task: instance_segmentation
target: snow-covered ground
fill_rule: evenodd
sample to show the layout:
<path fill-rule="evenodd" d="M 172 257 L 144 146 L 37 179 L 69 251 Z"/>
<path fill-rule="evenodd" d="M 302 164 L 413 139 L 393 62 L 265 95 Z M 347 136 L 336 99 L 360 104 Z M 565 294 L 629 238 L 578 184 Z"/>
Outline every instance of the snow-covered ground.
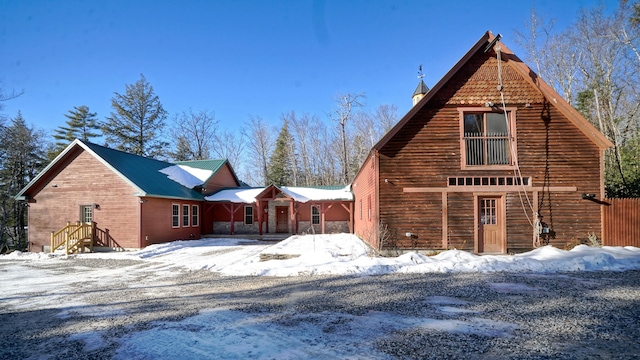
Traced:
<path fill-rule="evenodd" d="M 514 256 L 479 256 L 453 249 L 431 257 L 410 253 L 394 258 L 373 257 L 366 246 L 352 234 L 295 236 L 278 243 L 239 239 L 205 239 L 154 245 L 138 251 L 70 255 L 16 252 L 0 256 L 0 318 L 12 323 L 17 332 L 32 333 L 30 317 L 38 318 L 36 329 L 50 335 L 37 336 L 40 342 L 25 341 L 31 347 L 14 352 L 0 340 L 0 356 L 23 357 L 55 348 L 55 356 L 68 357 L 64 345 L 79 342 L 84 345 L 76 357 L 155 358 L 393 358 L 384 346 L 413 346 L 408 337 L 424 334 L 450 358 L 459 347 L 462 354 L 488 351 L 510 347 L 516 342 L 524 349 L 522 354 L 563 355 L 566 344 L 555 344 L 553 340 L 568 333 L 563 324 L 577 324 L 566 320 L 573 305 L 576 322 L 590 314 L 587 322 L 606 318 L 611 310 L 593 302 L 601 298 L 606 304 L 638 302 L 640 288 L 627 286 L 598 290 L 610 279 L 592 280 L 569 276 L 567 272 L 640 270 L 640 248 L 578 246 L 569 252 L 548 246 Z M 434 282 L 416 283 L 415 290 L 384 290 L 392 282 L 369 281 L 366 276 L 398 273 L 433 274 Z M 606 354 L 613 354 L 616 346 L 609 339 L 639 330 L 636 321 L 625 324 L 619 318 L 611 329 L 623 329 L 619 335 L 609 333 L 606 340 L 600 341 Z M 323 288 L 323 280 L 316 282 L 314 275 L 337 275 L 339 293 Z M 494 274 L 505 280 L 482 277 L 474 285 L 457 273 Z M 516 318 L 536 313 L 524 308 L 529 302 L 534 309 L 544 303 L 546 315 L 532 319 Z M 545 274 L 553 275 L 555 289 L 536 284 L 537 279 L 548 281 Z M 571 345 L 582 346 L 581 340 L 596 333 L 577 334 Z M 591 289 L 588 302 L 578 301 L 583 289 Z M 578 295 L 568 297 L 564 286 L 574 288 Z M 424 281 L 430 277 L 407 277 L 413 281 Z M 539 332 L 544 334 L 532 340 L 526 337 Z M 255 276 L 256 281 L 233 276 Z M 265 258 L 281 257 L 287 259 L 260 261 Z M 449 274 L 446 281 L 438 281 L 444 274 Z M 131 323 L 146 324 L 138 329 Z M 197 294 L 207 294 L 200 301 Z M 465 341 L 461 348 L 455 341 Z M 561 296 L 551 296 L 560 290 Z"/>
<path fill-rule="evenodd" d="M 180 241 L 150 246 L 137 252 L 123 252 L 80 254 L 71 256 L 91 258 L 130 259 L 164 263 L 168 267 L 182 267 L 190 269 L 206 269 L 226 275 L 248 276 L 369 275 L 396 273 L 435 273 L 480 272 L 558 272 L 611 270 L 618 271 L 640 269 L 640 247 L 592 247 L 580 245 L 568 251 L 546 246 L 526 253 L 514 255 L 474 255 L 465 251 L 449 250 L 434 256 L 427 256 L 415 253 L 408 253 L 398 257 L 373 257 L 364 243 L 352 234 L 334 234 L 329 235 L 315 235 L 293 236 L 276 244 L 256 240 L 236 239 L 209 239 Z M 27 253 L 16 252 L 0 257 L 6 259 L 45 260 L 65 255 L 57 254 Z M 286 255 L 293 258 L 282 260 L 261 261 L 261 255 Z"/>

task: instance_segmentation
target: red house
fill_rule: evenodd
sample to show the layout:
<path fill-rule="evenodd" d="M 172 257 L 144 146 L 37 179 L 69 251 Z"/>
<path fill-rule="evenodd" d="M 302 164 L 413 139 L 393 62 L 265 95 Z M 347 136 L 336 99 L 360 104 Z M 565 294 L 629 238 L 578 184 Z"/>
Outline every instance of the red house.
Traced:
<path fill-rule="evenodd" d="M 186 239 L 199 239 L 203 235 L 279 234 L 349 232 L 352 228 L 353 198 L 349 187 L 302 188 L 269 186 L 265 188 L 243 188 L 227 160 L 207 160 L 172 163 L 146 158 L 86 142 L 75 140 L 16 196 L 28 205 L 29 251 L 54 251 L 62 247 L 68 252 L 93 250 L 94 246 L 116 249 L 139 249 L 151 244 Z"/>
<path fill-rule="evenodd" d="M 201 223 L 209 220 L 202 216 L 204 197 L 223 187 L 240 186 L 239 182 L 227 160 L 213 160 L 175 164 L 143 157 L 85 142 L 75 140 L 16 196 L 28 203 L 29 247 L 30 251 L 50 251 L 51 247 L 64 246 L 61 242 L 72 240 L 87 241 L 73 246 L 87 247 L 100 246 L 118 249 L 138 249 L 151 244 L 180 239 L 198 239 L 201 235 Z M 67 252 L 72 247 L 67 243 Z"/>
<path fill-rule="evenodd" d="M 522 252 L 547 243 L 559 246 L 576 239 L 586 239 L 590 233 L 602 238 L 600 199 L 604 198 L 604 177 L 603 152 L 612 145 L 606 138 L 504 45 L 499 39 L 488 31 L 430 91 L 415 91 L 419 100 L 391 131 L 374 146 L 352 184 L 355 199 L 354 232 L 381 252 L 393 250 L 435 250 L 455 248 L 481 253 L 501 253 Z"/>

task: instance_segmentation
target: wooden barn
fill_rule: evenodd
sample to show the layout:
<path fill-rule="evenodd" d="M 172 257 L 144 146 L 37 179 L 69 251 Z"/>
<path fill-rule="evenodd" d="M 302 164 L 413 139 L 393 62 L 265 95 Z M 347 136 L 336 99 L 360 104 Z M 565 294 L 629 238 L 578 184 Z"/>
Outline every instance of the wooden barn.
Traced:
<path fill-rule="evenodd" d="M 331 233 L 352 232 L 353 224 L 353 196 L 349 186 L 299 187 L 292 187 L 271 185 L 267 187 L 253 188 L 238 188 L 224 189 L 206 198 L 207 202 L 204 211 L 213 218 L 212 228 L 206 228 L 207 233 L 220 234 L 256 234 L 260 235 L 272 233 L 283 234 L 316 233 L 320 234 Z"/>
<path fill-rule="evenodd" d="M 116 249 L 139 249 L 151 244 L 181 239 L 199 239 L 202 235 L 201 224 L 209 221 L 202 213 L 204 197 L 220 189 L 241 185 L 227 160 L 210 160 L 173 164 L 143 157 L 85 142 L 75 140 L 16 196 L 28 205 L 29 251 L 51 251 L 51 248 L 66 247 L 67 251 L 85 250 L 98 246 Z"/>
<path fill-rule="evenodd" d="M 403 250 L 435 250 L 455 248 L 481 253 L 512 253 L 526 251 L 547 243 L 560 247 L 569 242 L 595 235 L 602 239 L 602 211 L 600 202 L 604 195 L 604 177 L 603 152 L 612 145 L 604 136 L 504 45 L 499 38 L 488 31 L 428 93 L 422 82 L 414 94 L 415 106 L 372 149 L 352 184 L 355 199 L 354 232 L 381 252 Z"/>

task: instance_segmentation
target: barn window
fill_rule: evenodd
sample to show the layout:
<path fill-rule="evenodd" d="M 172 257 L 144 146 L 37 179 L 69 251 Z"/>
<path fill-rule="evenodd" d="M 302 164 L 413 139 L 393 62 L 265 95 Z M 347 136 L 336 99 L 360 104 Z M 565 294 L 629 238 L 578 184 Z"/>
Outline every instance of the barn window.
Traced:
<path fill-rule="evenodd" d="M 320 223 L 320 211 L 318 207 L 319 206 L 313 205 L 311 207 L 312 225 L 319 225 Z"/>
<path fill-rule="evenodd" d="M 505 112 L 501 111 L 497 112 L 487 112 L 485 108 L 466 109 L 459 109 L 461 116 L 461 142 L 462 168 L 492 167 L 495 168 L 510 168 L 514 164 L 515 148 L 511 143 L 510 138 L 515 139 L 513 122 L 512 117 L 513 111 L 507 111 L 505 116 Z"/>
<path fill-rule="evenodd" d="M 197 227 L 199 224 L 199 206 L 197 205 L 192 205 L 192 225 L 193 227 Z"/>
<path fill-rule="evenodd" d="M 188 205 L 183 205 L 183 209 L 182 218 L 183 218 L 182 222 L 182 226 L 184 227 L 188 227 L 190 223 L 190 212 L 189 210 L 190 206 Z"/>
<path fill-rule="evenodd" d="M 176 228 L 180 226 L 180 206 L 176 204 L 172 204 L 172 227 Z"/>
<path fill-rule="evenodd" d="M 252 225 L 254 221 L 253 211 L 253 207 L 251 206 L 246 206 L 244 207 L 245 211 L 245 215 L 244 219 L 246 220 L 243 222 L 247 225 Z"/>

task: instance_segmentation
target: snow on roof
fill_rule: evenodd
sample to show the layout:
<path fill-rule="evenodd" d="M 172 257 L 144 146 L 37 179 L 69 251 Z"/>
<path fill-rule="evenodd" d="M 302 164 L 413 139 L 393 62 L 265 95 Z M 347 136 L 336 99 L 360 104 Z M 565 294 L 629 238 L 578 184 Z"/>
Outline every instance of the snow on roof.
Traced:
<path fill-rule="evenodd" d="M 230 189 L 224 189 L 219 191 L 212 195 L 204 198 L 208 201 L 218 202 L 222 202 L 226 201 L 236 203 L 252 203 L 256 201 L 255 197 L 263 191 L 264 191 L 264 188 L 234 188 Z"/>
<path fill-rule="evenodd" d="M 349 186 L 342 188 L 336 189 L 301 187 L 286 187 L 278 187 L 282 192 L 296 201 L 301 202 L 329 200 L 353 200 L 353 195 L 350 190 Z M 205 198 L 207 201 L 220 202 L 227 201 L 237 203 L 252 203 L 256 202 L 256 197 L 267 188 L 239 188 L 225 189 Z"/>
<path fill-rule="evenodd" d="M 339 189 L 329 189 L 306 187 L 279 187 L 284 193 L 299 202 L 317 201 L 324 200 L 353 200 L 353 195 L 349 186 Z"/>
<path fill-rule="evenodd" d="M 188 188 L 193 188 L 196 186 L 203 185 L 214 173 L 210 170 L 201 169 L 183 165 L 173 165 L 158 171 L 165 174 L 172 180 Z"/>

